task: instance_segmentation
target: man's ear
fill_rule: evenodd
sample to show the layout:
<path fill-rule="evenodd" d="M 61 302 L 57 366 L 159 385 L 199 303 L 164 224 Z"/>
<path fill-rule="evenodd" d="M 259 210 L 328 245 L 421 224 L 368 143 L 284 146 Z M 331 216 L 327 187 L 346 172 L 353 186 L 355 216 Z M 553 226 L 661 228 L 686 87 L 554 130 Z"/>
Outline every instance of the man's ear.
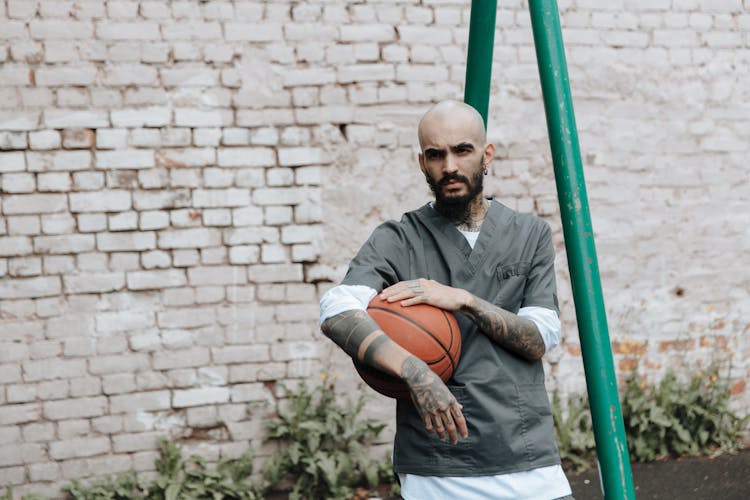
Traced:
<path fill-rule="evenodd" d="M 426 168 L 424 164 L 424 157 L 422 153 L 420 152 L 418 155 L 418 159 L 420 167 L 421 170 L 423 174 L 426 174 Z"/>
<path fill-rule="evenodd" d="M 484 164 L 489 165 L 492 161 L 494 157 L 495 153 L 495 148 L 494 144 L 490 143 L 489 143 L 485 145 L 484 152 Z"/>

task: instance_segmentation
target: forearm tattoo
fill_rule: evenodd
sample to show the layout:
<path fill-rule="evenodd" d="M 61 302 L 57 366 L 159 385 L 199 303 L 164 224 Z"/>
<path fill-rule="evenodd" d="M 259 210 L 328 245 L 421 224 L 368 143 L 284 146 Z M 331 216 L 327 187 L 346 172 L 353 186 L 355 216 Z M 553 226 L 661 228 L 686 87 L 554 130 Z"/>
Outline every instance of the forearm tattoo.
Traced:
<path fill-rule="evenodd" d="M 362 360 L 365 365 L 371 366 L 375 366 L 375 357 L 380 348 L 381 345 L 388 342 L 390 339 L 387 335 L 381 334 L 374 339 L 366 348 Z"/>
<path fill-rule="evenodd" d="M 376 323 L 365 311 L 359 310 L 353 310 L 340 313 L 325 320 L 321 326 L 323 333 L 331 339 L 353 358 L 357 359 L 359 349 L 365 338 L 374 332 L 381 329 Z M 368 352 L 373 345 L 369 345 Z"/>
<path fill-rule="evenodd" d="M 473 305 L 462 307 L 461 312 L 475 322 L 480 329 L 494 342 L 532 361 L 539 359 L 545 354 L 545 345 L 536 325 L 531 321 L 520 317 L 488 302 L 476 296 Z"/>
<path fill-rule="evenodd" d="M 435 373 L 431 371 L 425 363 L 414 356 L 410 356 L 404 361 L 401 372 L 401 376 L 410 388 L 413 394 L 413 400 L 418 411 L 422 415 L 433 413 L 437 411 L 443 411 L 455 402 L 455 398 L 445 385 Z"/>

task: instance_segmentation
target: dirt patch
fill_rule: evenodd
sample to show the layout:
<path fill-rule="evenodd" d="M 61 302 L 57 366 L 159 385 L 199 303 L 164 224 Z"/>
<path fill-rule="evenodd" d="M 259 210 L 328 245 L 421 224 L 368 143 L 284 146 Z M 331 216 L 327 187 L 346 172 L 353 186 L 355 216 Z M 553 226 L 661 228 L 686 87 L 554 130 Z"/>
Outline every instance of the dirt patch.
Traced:
<path fill-rule="evenodd" d="M 733 455 L 724 455 L 714 458 L 703 457 L 697 458 L 693 457 L 640 464 L 636 463 L 631 465 L 636 496 L 640 500 L 664 500 L 683 499 L 700 500 L 704 499 L 717 500 L 744 500 L 750 498 L 750 448 Z M 599 500 L 603 498 L 597 469 L 580 474 L 567 473 L 576 500 Z"/>

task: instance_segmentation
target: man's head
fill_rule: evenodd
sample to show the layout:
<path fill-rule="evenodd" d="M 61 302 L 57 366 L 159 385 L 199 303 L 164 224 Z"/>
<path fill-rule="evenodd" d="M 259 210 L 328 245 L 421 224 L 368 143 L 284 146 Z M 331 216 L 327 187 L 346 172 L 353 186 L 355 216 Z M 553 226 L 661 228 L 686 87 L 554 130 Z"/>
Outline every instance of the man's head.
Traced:
<path fill-rule="evenodd" d="M 459 209 L 466 206 L 482 194 L 484 172 L 493 158 L 495 151 L 494 145 L 487 143 L 484 123 L 480 114 L 472 107 L 462 102 L 449 100 L 439 102 L 428 110 L 419 123 L 418 133 L 421 151 L 419 155 L 420 167 L 436 197 L 436 204 L 445 208 L 452 207 Z"/>

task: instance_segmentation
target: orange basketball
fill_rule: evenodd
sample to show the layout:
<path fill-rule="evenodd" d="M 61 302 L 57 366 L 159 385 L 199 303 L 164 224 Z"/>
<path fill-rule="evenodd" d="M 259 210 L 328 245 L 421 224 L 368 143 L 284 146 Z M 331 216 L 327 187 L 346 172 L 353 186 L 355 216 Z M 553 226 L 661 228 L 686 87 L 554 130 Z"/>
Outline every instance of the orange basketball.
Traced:
<path fill-rule="evenodd" d="M 461 351 L 461 335 L 456 318 L 452 313 L 431 305 L 421 304 L 403 307 L 399 302 L 390 303 L 376 296 L 369 304 L 367 311 L 380 327 L 391 339 L 422 360 L 445 382 L 451 377 L 458 363 Z M 407 385 L 400 379 L 384 373 L 378 370 L 355 362 L 355 366 L 362 379 L 377 392 L 393 398 L 410 398 L 410 392 Z"/>

